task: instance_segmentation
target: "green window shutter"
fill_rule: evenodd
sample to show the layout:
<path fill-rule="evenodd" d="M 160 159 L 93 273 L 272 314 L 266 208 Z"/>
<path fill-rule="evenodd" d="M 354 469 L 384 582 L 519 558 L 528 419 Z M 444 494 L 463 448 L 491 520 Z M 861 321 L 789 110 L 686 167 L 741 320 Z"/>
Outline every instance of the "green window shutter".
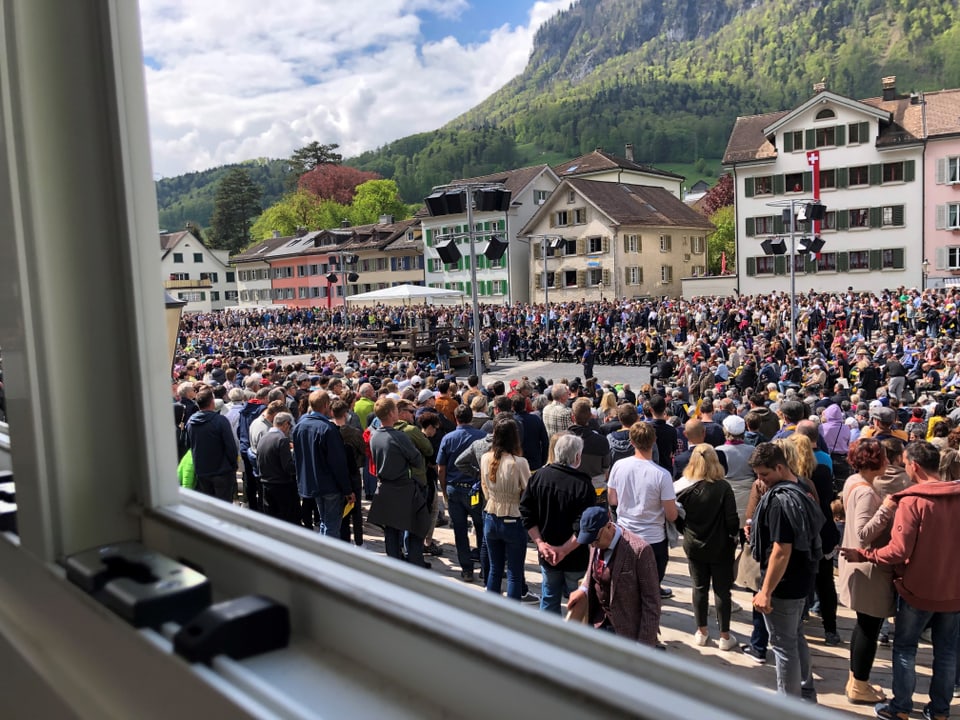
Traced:
<path fill-rule="evenodd" d="M 904 163 L 904 180 L 907 182 L 911 182 L 915 180 L 915 160 L 909 160 Z"/>
<path fill-rule="evenodd" d="M 812 171 L 807 171 L 809 172 L 804 172 L 802 177 L 803 189 L 805 193 L 812 192 Z"/>
<path fill-rule="evenodd" d="M 509 252 L 509 248 L 500 259 L 500 264 L 501 268 L 505 268 L 507 267 Z"/>
<path fill-rule="evenodd" d="M 837 188 L 847 188 L 849 181 L 849 175 L 847 167 L 837 168 L 836 174 L 837 184 Z"/>
<path fill-rule="evenodd" d="M 809 150 L 810 149 L 814 149 L 816 146 L 815 129 L 807 129 L 805 132 L 805 148 Z"/>
<path fill-rule="evenodd" d="M 491 222 L 487 221 L 483 223 L 483 230 L 486 232 L 490 231 L 491 227 Z"/>
<path fill-rule="evenodd" d="M 427 229 L 425 235 L 425 239 L 427 247 L 432 246 L 433 230 L 431 229 Z"/>
<path fill-rule="evenodd" d="M 904 226 L 904 217 L 905 209 L 903 205 L 898 205 L 892 207 L 893 223 L 896 226 Z"/>
<path fill-rule="evenodd" d="M 893 267 L 896 269 L 903 269 L 905 266 L 905 250 L 902 248 L 896 248 L 892 250 L 893 262 Z"/>
<path fill-rule="evenodd" d="M 785 232 L 785 227 L 782 213 L 774 216 L 774 232 L 779 234 Z"/>
<path fill-rule="evenodd" d="M 845 230 L 849 229 L 849 214 L 847 210 L 837 210 L 837 230 Z"/>
<path fill-rule="evenodd" d="M 785 175 L 775 175 L 773 178 L 773 194 L 783 194 L 785 191 Z"/>
<path fill-rule="evenodd" d="M 477 256 L 477 270 L 481 270 L 486 268 L 489 261 L 483 254 Z"/>
<path fill-rule="evenodd" d="M 463 283 L 464 288 L 464 292 L 469 296 L 472 296 L 472 285 L 470 281 L 467 281 Z"/>
<path fill-rule="evenodd" d="M 872 249 L 869 255 L 869 267 L 871 271 L 880 270 L 882 267 L 882 250 Z"/>
<path fill-rule="evenodd" d="M 786 255 L 777 255 L 774 259 L 774 274 L 779 275 L 786 275 Z"/>
<path fill-rule="evenodd" d="M 749 198 L 754 196 L 755 192 L 755 186 L 753 178 L 744 178 L 744 189 L 745 197 Z"/>
<path fill-rule="evenodd" d="M 858 131 L 860 142 L 864 143 L 869 141 L 868 135 L 869 131 L 869 121 L 864 121 L 859 124 L 859 131 Z"/>
<path fill-rule="evenodd" d="M 869 224 L 871 228 L 878 228 L 882 226 L 882 208 L 876 207 L 871 207 L 869 210 Z"/>
<path fill-rule="evenodd" d="M 746 257 L 746 273 L 748 276 L 752 276 L 756 275 L 756 257 Z"/>
<path fill-rule="evenodd" d="M 792 152 L 794 148 L 793 147 L 793 132 L 785 132 L 783 136 L 783 148 L 784 152 Z"/>
<path fill-rule="evenodd" d="M 835 129 L 835 146 L 844 146 L 846 143 L 846 125 L 838 125 Z"/>
<path fill-rule="evenodd" d="M 812 254 L 808 252 L 805 256 L 804 267 L 804 272 L 809 274 L 816 272 L 816 257 Z"/>
<path fill-rule="evenodd" d="M 848 252 L 845 251 L 837 253 L 837 265 L 838 271 L 843 272 L 847 272 L 849 268 L 849 257 Z"/>
<path fill-rule="evenodd" d="M 869 185 L 879 185 L 882 181 L 882 168 L 880 164 L 871 164 L 869 167 Z"/>
<path fill-rule="evenodd" d="M 746 235 L 749 237 L 755 236 L 755 219 L 749 216 L 746 220 Z"/>

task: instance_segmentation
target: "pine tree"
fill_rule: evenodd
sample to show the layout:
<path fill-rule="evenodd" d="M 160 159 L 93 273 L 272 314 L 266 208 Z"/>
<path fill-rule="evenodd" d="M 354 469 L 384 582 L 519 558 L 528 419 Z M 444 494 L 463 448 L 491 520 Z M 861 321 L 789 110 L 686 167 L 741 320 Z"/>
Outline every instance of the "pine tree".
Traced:
<path fill-rule="evenodd" d="M 248 171 L 242 166 L 231 170 L 225 175 L 218 186 L 215 198 L 209 236 L 211 248 L 226 249 L 233 253 L 240 251 L 250 243 L 250 227 L 252 222 L 262 211 L 260 204 L 262 192 L 253 182 Z"/>

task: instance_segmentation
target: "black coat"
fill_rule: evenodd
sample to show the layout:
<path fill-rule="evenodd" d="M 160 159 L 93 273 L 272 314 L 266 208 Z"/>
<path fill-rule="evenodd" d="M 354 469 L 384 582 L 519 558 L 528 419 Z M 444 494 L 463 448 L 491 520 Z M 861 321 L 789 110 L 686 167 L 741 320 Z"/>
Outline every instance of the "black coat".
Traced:
<path fill-rule="evenodd" d="M 257 446 L 257 462 L 262 483 L 296 483 L 296 467 L 289 439 L 284 433 L 272 428 L 262 436 Z"/>

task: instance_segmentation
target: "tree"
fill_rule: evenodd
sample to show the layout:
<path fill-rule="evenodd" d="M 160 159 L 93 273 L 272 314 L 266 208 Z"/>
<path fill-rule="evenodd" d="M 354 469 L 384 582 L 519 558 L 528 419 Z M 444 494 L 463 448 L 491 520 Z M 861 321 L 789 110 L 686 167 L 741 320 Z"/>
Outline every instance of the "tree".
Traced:
<path fill-rule="evenodd" d="M 719 209 L 733 205 L 735 197 L 733 181 L 731 174 L 725 173 L 719 178 L 717 182 L 705 195 L 701 204 L 705 212 L 709 217 L 715 214 Z"/>
<path fill-rule="evenodd" d="M 250 227 L 252 220 L 262 212 L 260 204 L 261 190 L 251 179 L 249 172 L 244 167 L 238 167 L 229 171 L 223 178 L 217 188 L 216 192 L 209 236 L 211 248 L 226 249 L 233 253 L 237 252 L 248 245 L 250 241 Z"/>
<path fill-rule="evenodd" d="M 293 236 L 299 228 L 316 229 L 322 227 L 322 214 L 321 209 L 323 201 L 307 191 L 300 190 L 285 196 L 275 204 L 266 209 L 252 226 L 250 233 L 254 240 L 261 240 L 271 237 L 275 231 L 282 236 Z"/>
<path fill-rule="evenodd" d="M 340 146 L 336 144 L 322 144 L 316 141 L 294 151 L 290 159 L 291 169 L 299 177 L 319 166 L 330 164 L 339 165 L 343 159 L 341 154 L 334 151 Z"/>
<path fill-rule="evenodd" d="M 347 205 L 352 202 L 356 188 L 366 181 L 380 179 L 379 175 L 373 172 L 366 172 L 347 166 L 332 164 L 326 164 L 315 167 L 300 178 L 299 187 L 320 198 L 333 200 L 343 205 Z"/>
<path fill-rule="evenodd" d="M 405 219 L 409 209 L 400 199 L 396 183 L 392 180 L 370 180 L 357 187 L 352 206 L 350 216 L 354 224 L 376 223 L 382 215 L 392 215 L 396 220 Z"/>
<path fill-rule="evenodd" d="M 715 212 L 710 216 L 710 220 L 715 226 L 715 231 L 708 236 L 707 241 L 708 248 L 707 255 L 708 272 L 713 275 L 720 275 L 722 264 L 722 254 L 726 253 L 726 265 L 728 272 L 733 272 L 735 267 L 736 237 L 736 231 L 734 209 L 733 205 L 726 205 Z"/>

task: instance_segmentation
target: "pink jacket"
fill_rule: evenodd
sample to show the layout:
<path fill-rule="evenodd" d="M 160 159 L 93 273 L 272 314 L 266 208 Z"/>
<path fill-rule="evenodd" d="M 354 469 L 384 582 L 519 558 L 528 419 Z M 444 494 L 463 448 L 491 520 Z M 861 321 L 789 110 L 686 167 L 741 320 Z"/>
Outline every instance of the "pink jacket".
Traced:
<path fill-rule="evenodd" d="M 911 486 L 891 496 L 898 501 L 889 543 L 882 548 L 862 550 L 863 555 L 873 563 L 894 566 L 894 586 L 907 603 L 918 610 L 941 612 L 960 612 L 960 574 L 956 569 L 956 549 L 960 547 L 960 482 L 929 482 Z"/>

